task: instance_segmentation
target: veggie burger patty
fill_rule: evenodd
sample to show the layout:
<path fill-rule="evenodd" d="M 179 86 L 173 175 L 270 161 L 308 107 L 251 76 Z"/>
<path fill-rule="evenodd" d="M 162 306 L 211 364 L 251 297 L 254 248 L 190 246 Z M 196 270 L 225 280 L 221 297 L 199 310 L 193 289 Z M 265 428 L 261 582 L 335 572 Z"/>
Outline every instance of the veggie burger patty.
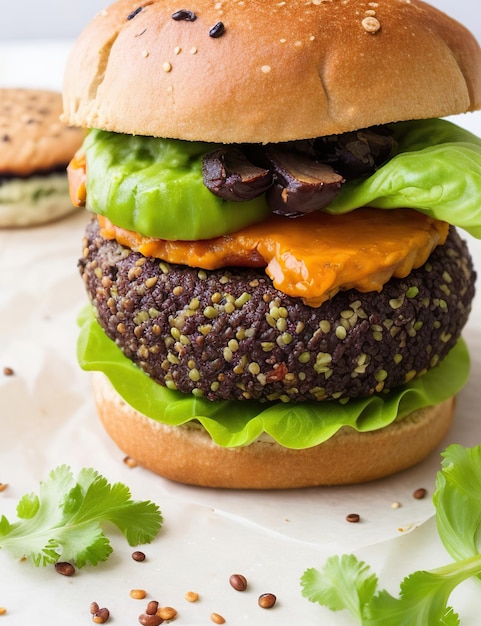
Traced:
<path fill-rule="evenodd" d="M 424 373 L 443 359 L 457 341 L 470 312 L 475 276 L 466 245 L 453 227 L 445 244 L 435 249 L 428 262 L 402 279 L 391 279 L 380 293 L 347 290 L 314 309 L 275 289 L 263 270 L 234 267 L 212 271 L 172 264 L 146 257 L 99 235 L 98 221 L 89 224 L 80 269 L 100 324 L 125 354 L 158 383 L 185 393 L 200 393 L 211 400 L 301 401 L 352 398 L 388 391 Z"/>

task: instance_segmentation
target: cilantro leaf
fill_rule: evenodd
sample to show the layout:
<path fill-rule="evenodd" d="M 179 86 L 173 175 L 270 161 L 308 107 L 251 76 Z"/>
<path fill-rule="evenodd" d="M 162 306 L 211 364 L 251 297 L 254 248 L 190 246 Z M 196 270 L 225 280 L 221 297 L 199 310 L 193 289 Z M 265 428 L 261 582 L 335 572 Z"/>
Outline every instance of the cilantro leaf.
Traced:
<path fill-rule="evenodd" d="M 433 496 L 433 501 L 436 508 L 436 522 L 439 535 L 448 553 L 455 559 L 463 559 L 478 554 L 481 550 L 477 542 L 481 532 L 481 446 L 470 448 L 465 448 L 460 445 L 452 444 L 442 454 L 443 459 L 441 470 L 437 475 L 436 490 Z"/>
<path fill-rule="evenodd" d="M 313 568 L 306 571 L 302 577 L 303 595 L 313 602 L 317 602 L 333 611 L 348 609 L 362 626 L 427 626 L 458 626 L 459 618 L 447 604 L 450 595 L 455 587 L 466 579 L 481 572 L 481 555 L 477 556 L 430 571 L 418 571 L 405 578 L 400 587 L 400 595 L 397 599 L 384 590 L 377 590 L 377 577 L 370 572 L 369 566 L 352 555 L 333 556 L 327 560 L 321 572 Z"/>
<path fill-rule="evenodd" d="M 28 557 L 36 566 L 51 564 L 60 560 L 71 562 L 80 568 L 88 564 L 95 565 L 107 559 L 113 550 L 102 528 L 109 523 L 117 527 L 131 546 L 152 542 L 164 521 L 157 505 L 149 501 L 132 501 L 129 489 L 121 483 L 109 484 L 107 480 L 92 468 L 82 469 L 75 480 L 69 466 L 62 465 L 51 471 L 46 481 L 40 483 L 38 494 L 27 494 L 20 499 L 17 506 L 18 522 L 10 523 L 4 515 L 0 520 L 0 548 L 6 548 L 17 558 Z"/>
<path fill-rule="evenodd" d="M 309 600 L 318 602 L 334 611 L 348 609 L 355 617 L 362 617 L 363 607 L 371 601 L 377 587 L 377 576 L 371 573 L 369 566 L 359 560 L 353 555 L 342 555 L 341 557 L 335 556 L 328 558 L 321 573 L 313 568 L 306 571 L 302 579 L 303 593 Z"/>
<path fill-rule="evenodd" d="M 378 590 L 378 578 L 370 571 L 369 566 L 352 555 L 335 556 L 327 559 L 322 570 L 308 569 L 301 578 L 302 592 L 310 601 L 317 602 L 333 611 L 348 609 L 361 626 L 459 626 L 459 617 L 448 604 L 450 595 L 459 584 L 471 577 L 481 577 L 481 551 L 478 545 L 481 534 L 481 445 L 467 450 L 459 445 L 451 445 L 443 453 L 442 468 L 437 477 L 434 499 L 438 532 L 443 543 L 455 562 L 430 571 L 420 570 L 411 574 L 401 582 L 399 597 L 394 597 L 385 590 Z"/>

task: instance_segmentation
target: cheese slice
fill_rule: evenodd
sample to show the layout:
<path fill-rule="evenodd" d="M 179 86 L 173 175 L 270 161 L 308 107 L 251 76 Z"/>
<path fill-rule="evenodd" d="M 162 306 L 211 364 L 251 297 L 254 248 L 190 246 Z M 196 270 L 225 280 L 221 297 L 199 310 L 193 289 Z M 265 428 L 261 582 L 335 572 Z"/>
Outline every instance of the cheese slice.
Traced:
<path fill-rule="evenodd" d="M 249 226 L 233 234 L 202 241 L 170 241 L 148 237 L 117 227 L 104 217 L 98 216 L 102 237 L 115 240 L 148 257 L 155 257 L 168 262 L 211 270 L 231 266 L 263 267 L 277 289 L 288 295 L 301 298 L 308 305 L 317 307 L 340 291 L 353 288 L 361 292 L 379 291 L 391 277 L 405 277 L 414 269 L 424 264 L 435 247 L 445 242 L 449 228 L 448 224 L 409 209 L 382 210 L 366 207 L 344 215 L 336 216 L 319 211 L 294 219 L 273 215 L 261 223 Z"/>

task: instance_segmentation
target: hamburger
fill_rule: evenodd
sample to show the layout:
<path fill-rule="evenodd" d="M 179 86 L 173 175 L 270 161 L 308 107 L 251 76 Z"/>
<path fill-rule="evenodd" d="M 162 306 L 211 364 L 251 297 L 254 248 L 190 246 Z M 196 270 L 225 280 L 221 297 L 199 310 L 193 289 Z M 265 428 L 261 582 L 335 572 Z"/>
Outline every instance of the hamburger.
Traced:
<path fill-rule="evenodd" d="M 84 133 L 81 129 L 69 127 L 61 123 L 59 119 L 62 109 L 62 97 L 60 92 L 48 90 L 21 88 L 0 88 L 0 228 L 35 226 L 61 218 L 73 212 L 77 208 L 70 202 L 67 177 L 65 171 L 67 165 L 84 140 Z"/>
<path fill-rule="evenodd" d="M 244 489 L 274 489 L 364 482 L 392 474 L 416 464 L 434 450 L 451 426 L 455 397 L 469 377 L 469 357 L 461 336 L 474 296 L 475 271 L 460 229 L 481 237 L 481 140 L 442 117 L 481 108 L 481 49 L 474 38 L 462 25 L 420 0 L 335 0 L 240 2 L 193 0 L 187 8 L 169 0 L 119 0 L 97 15 L 77 39 L 66 68 L 63 121 L 89 129 L 86 140 L 68 167 L 73 204 L 86 206 L 94 215 L 86 230 L 79 267 L 91 303 L 82 314 L 78 353 L 81 366 L 93 374 L 95 404 L 105 429 L 121 449 L 145 467 L 171 480 L 205 486 Z"/>

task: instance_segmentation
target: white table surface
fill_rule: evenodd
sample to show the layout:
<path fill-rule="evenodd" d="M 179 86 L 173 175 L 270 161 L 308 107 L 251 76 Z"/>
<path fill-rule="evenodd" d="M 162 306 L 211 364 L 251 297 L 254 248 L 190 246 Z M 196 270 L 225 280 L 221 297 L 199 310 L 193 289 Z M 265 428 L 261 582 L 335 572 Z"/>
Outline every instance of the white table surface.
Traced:
<path fill-rule="evenodd" d="M 142 548 L 148 557 L 142 564 L 131 559 L 132 548 L 116 533 L 111 534 L 114 552 L 106 564 L 80 569 L 71 579 L 58 575 L 52 567 L 38 568 L 27 562 L 19 562 L 0 549 L 0 604 L 9 612 L 0 619 L 10 626 L 24 626 L 29 622 L 54 626 L 89 623 L 89 605 L 94 600 L 111 610 L 111 624 L 134 624 L 147 603 L 129 598 L 131 588 L 145 588 L 149 598 L 178 608 L 177 624 L 209 624 L 211 611 L 224 615 L 227 624 L 277 625 L 309 624 L 346 625 L 354 624 L 346 613 L 333 614 L 301 597 L 299 578 L 307 567 L 320 567 L 329 554 L 351 552 L 370 563 L 380 576 L 382 585 L 395 594 L 403 576 L 417 569 L 435 568 L 451 560 L 437 538 L 431 498 L 442 449 L 454 442 L 469 446 L 481 443 L 481 423 L 479 419 L 481 367 L 481 292 L 477 296 L 464 334 L 471 352 L 473 370 L 468 384 L 458 398 L 457 414 L 452 430 L 433 455 L 417 467 L 396 476 L 364 486 L 341 488 L 322 488 L 283 492 L 241 492 L 205 489 L 173 484 L 138 467 L 130 469 L 123 462 L 123 455 L 104 433 L 93 407 L 89 375 L 79 369 L 74 352 L 77 337 L 76 316 L 87 299 L 76 267 L 84 227 L 89 216 L 82 210 L 61 221 L 36 228 L 0 232 L 0 482 L 10 485 L 0 495 L 0 513 L 14 521 L 16 501 L 25 493 L 32 492 L 54 467 L 67 463 L 76 472 L 83 467 L 93 467 L 113 482 L 121 481 L 130 486 L 134 499 L 151 499 L 161 507 L 165 522 L 155 542 Z M 67 40 L 0 43 L 0 86 L 28 86 L 61 89 L 64 63 L 71 44 Z M 458 588 L 451 598 L 464 626 L 478 626 L 481 586 L 470 580 Z M 245 593 L 233 592 L 227 581 L 231 573 L 245 574 L 250 585 Z M 455 121 L 481 135 L 481 113 L 459 117 Z M 279 601 L 270 611 L 258 608 L 257 597 L 264 592 L 275 593 Z M 481 272 L 481 242 L 466 236 L 477 267 Z M 184 592 L 195 589 L 201 597 L 194 605 L 184 601 Z M 428 497 L 418 501 L 411 496 L 419 486 L 428 489 Z M 359 524 L 346 523 L 345 515 L 356 511 L 362 517 Z M 16 375 L 3 376 L 3 367 L 12 367 Z M 398 509 L 391 508 L 393 501 L 402 503 Z"/>

